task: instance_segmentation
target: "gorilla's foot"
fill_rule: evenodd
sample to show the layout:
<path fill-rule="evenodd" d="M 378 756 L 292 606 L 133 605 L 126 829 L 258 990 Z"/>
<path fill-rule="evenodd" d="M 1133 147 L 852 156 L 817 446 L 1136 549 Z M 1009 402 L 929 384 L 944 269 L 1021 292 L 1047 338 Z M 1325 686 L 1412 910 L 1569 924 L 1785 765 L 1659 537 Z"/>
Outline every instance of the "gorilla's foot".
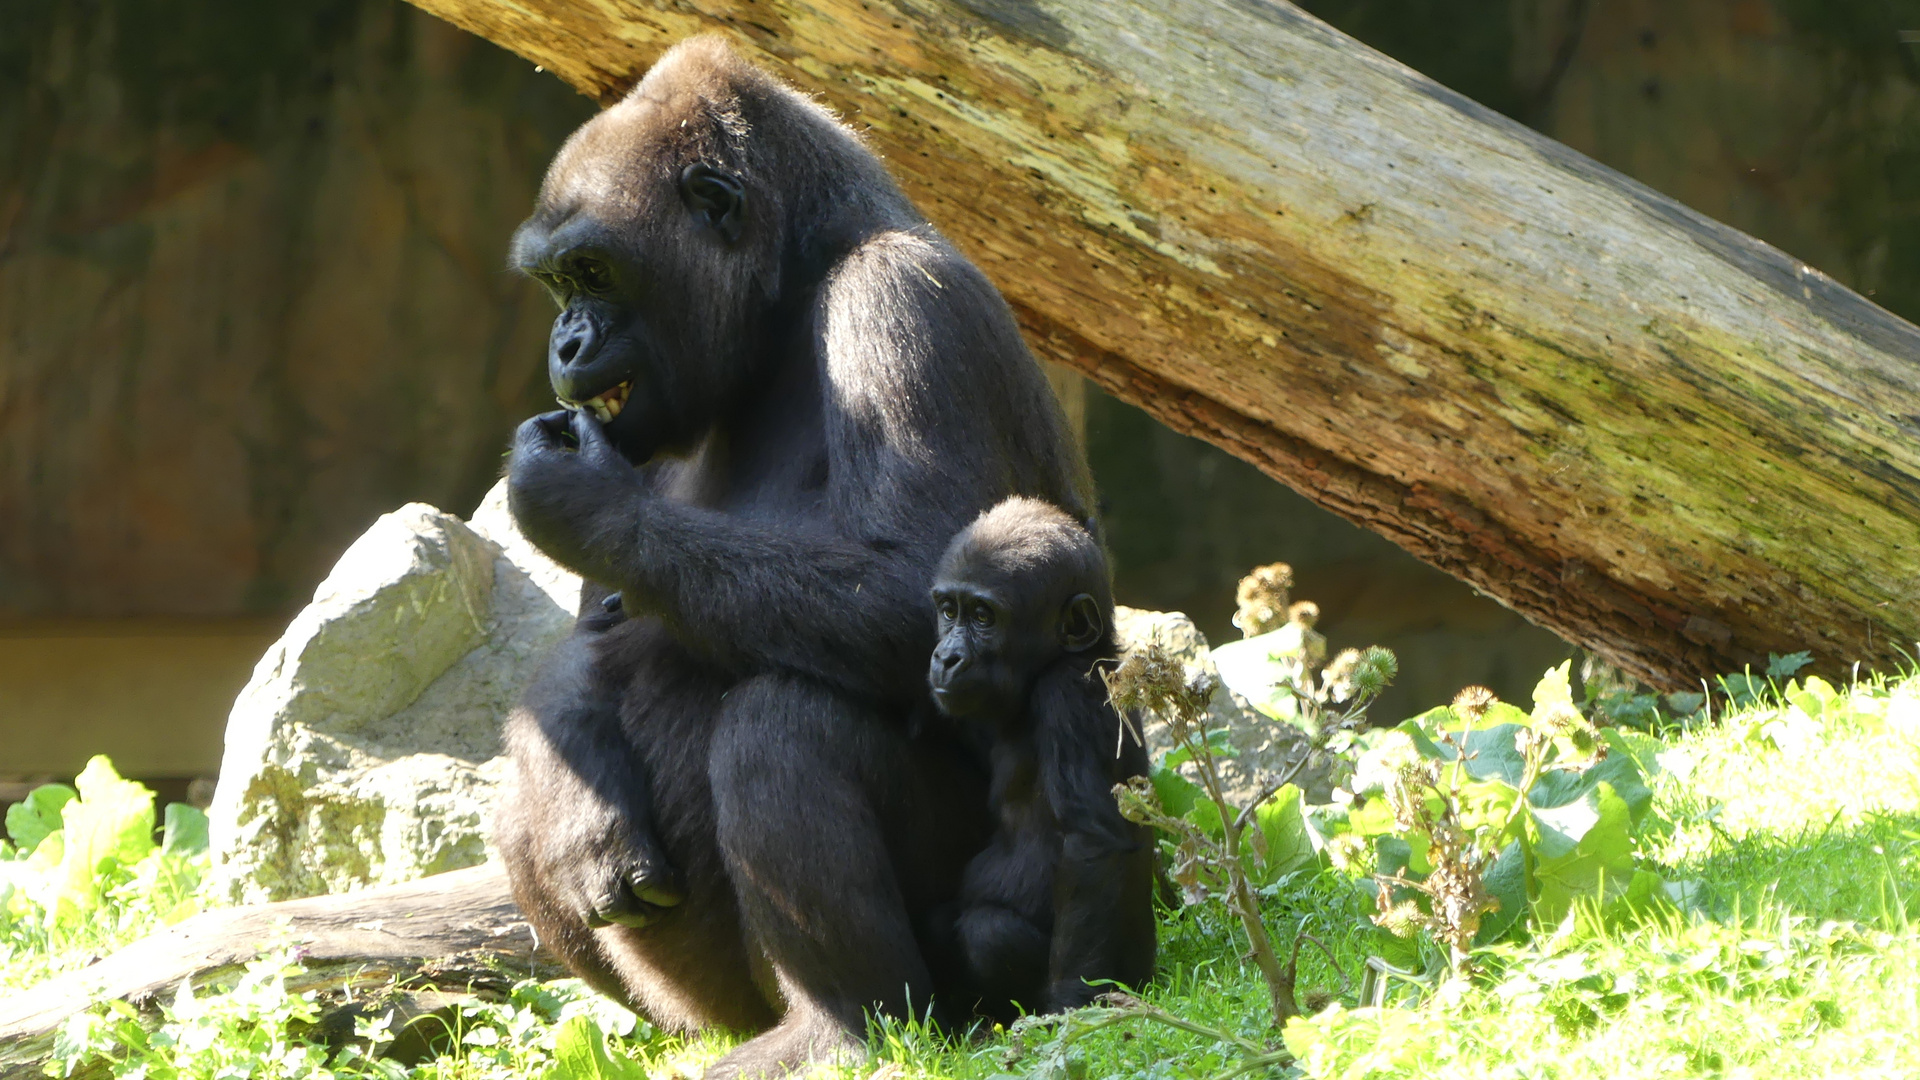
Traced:
<path fill-rule="evenodd" d="M 702 1080 L 780 1080 L 791 1075 L 806 1075 L 812 1066 L 862 1063 L 866 1056 L 866 1044 L 832 1019 L 820 1014 L 803 1017 L 790 1013 L 777 1026 L 743 1044 L 708 1068 Z"/>

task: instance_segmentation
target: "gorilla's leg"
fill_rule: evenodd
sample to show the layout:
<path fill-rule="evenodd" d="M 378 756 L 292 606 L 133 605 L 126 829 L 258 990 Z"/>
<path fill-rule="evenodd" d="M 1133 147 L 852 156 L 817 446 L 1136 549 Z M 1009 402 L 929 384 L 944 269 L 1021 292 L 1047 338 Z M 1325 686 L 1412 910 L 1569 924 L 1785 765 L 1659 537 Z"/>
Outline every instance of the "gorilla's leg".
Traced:
<path fill-rule="evenodd" d="M 981 997 L 979 1008 L 1003 1022 L 1018 1014 L 1015 1005 L 1037 1012 L 1044 1008 L 1047 983 L 1050 935 L 1014 910 L 995 904 L 980 904 L 965 908 L 957 919 L 955 931 L 969 977 Z"/>
<path fill-rule="evenodd" d="M 684 899 L 684 881 L 665 854 L 652 822 L 653 803 L 642 762 L 621 729 L 621 710 L 635 651 L 648 637 L 644 625 L 627 625 L 619 613 L 602 613 L 595 604 L 577 623 L 575 633 L 554 649 L 523 694 L 510 723 L 510 739 L 527 729 L 564 753 L 567 767 L 598 794 L 597 801 L 571 823 L 572 829 L 590 831 L 604 839 L 595 845 L 600 857 L 575 875 L 577 910 L 589 925 L 644 926 Z"/>
<path fill-rule="evenodd" d="M 754 678 L 729 690 L 715 736 L 710 765 L 719 845 L 738 896 L 749 936 L 770 960 L 788 1011 L 776 1028 L 740 1047 L 708 1072 L 709 1080 L 777 1075 L 805 1063 L 862 1053 L 869 1009 L 900 1016 L 929 1007 L 933 987 L 911 924 L 910 908 L 953 893 L 970 844 L 985 837 L 966 807 L 985 804 L 976 786 L 968 803 L 953 801 L 970 780 L 943 776 L 939 761 L 916 752 L 900 724 L 803 679 L 771 675 Z"/>
<path fill-rule="evenodd" d="M 652 621 L 617 627 L 624 665 L 633 672 L 617 720 L 601 709 L 579 711 L 565 725 L 518 708 L 507 725 L 513 779 L 496 819 L 495 832 L 519 903 L 543 941 L 599 990 L 626 1001 L 662 1027 L 682 1030 L 712 1025 L 752 1031 L 773 1023 L 767 988 L 757 985 L 740 931 L 734 894 L 714 845 L 714 809 L 705 779 L 709 736 L 726 682 L 694 660 Z M 644 802 L 651 796 L 653 827 L 666 847 L 666 858 L 683 876 L 686 903 L 653 911 L 647 926 L 599 925 L 601 895 L 631 880 L 633 867 L 659 854 L 645 850 Z"/>

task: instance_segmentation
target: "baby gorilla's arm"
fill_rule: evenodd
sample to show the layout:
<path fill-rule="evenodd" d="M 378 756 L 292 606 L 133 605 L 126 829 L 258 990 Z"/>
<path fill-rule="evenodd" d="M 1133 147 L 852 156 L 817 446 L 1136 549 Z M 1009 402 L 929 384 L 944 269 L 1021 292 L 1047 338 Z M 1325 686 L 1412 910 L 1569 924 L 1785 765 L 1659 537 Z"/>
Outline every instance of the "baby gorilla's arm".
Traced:
<path fill-rule="evenodd" d="M 1040 749 L 1042 782 L 1061 833 L 1060 856 L 1054 877 L 1054 902 L 1047 1010 L 1056 1011 L 1085 1004 L 1103 990 L 1092 982 L 1110 980 L 1137 986 L 1152 977 L 1156 947 L 1152 904 L 1154 851 L 1148 830 L 1121 817 L 1111 788 L 1144 767 L 1144 752 L 1108 702 L 1104 686 L 1093 671 L 1075 672 L 1076 664 L 1062 663 L 1039 679 L 1030 705 Z"/>

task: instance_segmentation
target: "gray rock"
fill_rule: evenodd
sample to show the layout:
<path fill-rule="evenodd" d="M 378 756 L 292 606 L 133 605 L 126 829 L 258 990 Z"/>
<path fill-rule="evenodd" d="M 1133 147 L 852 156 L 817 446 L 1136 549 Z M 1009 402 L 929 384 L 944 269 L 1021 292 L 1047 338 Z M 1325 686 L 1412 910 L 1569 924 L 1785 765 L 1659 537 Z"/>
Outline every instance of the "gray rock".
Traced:
<path fill-rule="evenodd" d="M 513 528 L 498 484 L 469 523 L 418 503 L 384 516 L 347 550 L 307 607 L 261 660 L 229 717 L 221 776 L 211 814 L 218 890 L 235 903 L 280 900 L 407 880 L 484 861 L 492 801 L 504 772 L 499 736 L 501 721 L 547 652 L 569 629 L 578 598 L 579 580 L 540 555 Z"/>
<path fill-rule="evenodd" d="M 1208 727 L 1225 730 L 1235 755 L 1219 759 L 1219 769 L 1227 798 L 1239 805 L 1259 794 L 1306 749 L 1306 737 L 1296 728 L 1260 714 L 1245 699 L 1219 682 L 1209 706 Z M 1179 612 L 1160 612 L 1115 606 L 1116 632 L 1123 650 L 1158 644 L 1188 667 L 1190 675 L 1202 670 L 1217 679 L 1206 638 L 1189 617 Z M 1329 800 L 1337 763 L 1328 755 L 1318 752 L 1294 780 L 1302 787 L 1309 802 L 1323 803 Z M 1145 733 L 1150 752 L 1158 757 L 1176 744 L 1164 719 L 1149 719 Z M 1199 783 L 1198 769 L 1192 763 L 1182 767 L 1182 773 Z"/>

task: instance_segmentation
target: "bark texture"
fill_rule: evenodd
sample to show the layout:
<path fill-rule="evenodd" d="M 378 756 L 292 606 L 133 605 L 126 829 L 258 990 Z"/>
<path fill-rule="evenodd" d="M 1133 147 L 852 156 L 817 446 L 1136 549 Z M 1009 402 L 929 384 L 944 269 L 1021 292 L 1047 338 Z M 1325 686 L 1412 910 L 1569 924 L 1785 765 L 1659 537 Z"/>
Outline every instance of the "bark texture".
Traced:
<path fill-rule="evenodd" d="M 289 990 L 334 992 L 422 984 L 441 985 L 460 990 L 508 986 L 520 977 L 563 977 L 565 967 L 541 949 L 515 905 L 503 870 L 490 864 L 400 885 L 354 893 L 206 912 L 132 944 L 86 968 L 0 1000 L 0 1080 L 39 1076 L 61 1022 L 99 1000 L 123 998 L 143 1005 L 191 977 L 197 991 L 232 980 L 259 954 L 295 945 L 306 973 L 287 980 Z"/>
<path fill-rule="evenodd" d="M 1792 258 L 1459 96 L 1285 4 L 1263 0 L 714 0 L 674 3 L 559 0 L 415 0 L 422 7 L 526 56 L 602 102 L 616 99 L 673 40 L 716 28 L 862 127 L 924 210 L 997 280 L 1038 349 L 1180 430 L 1217 443 L 1306 495 L 1654 684 L 1671 689 L 1787 651 L 1812 648 L 1822 669 L 1892 662 L 1920 636 L 1920 331 Z"/>

